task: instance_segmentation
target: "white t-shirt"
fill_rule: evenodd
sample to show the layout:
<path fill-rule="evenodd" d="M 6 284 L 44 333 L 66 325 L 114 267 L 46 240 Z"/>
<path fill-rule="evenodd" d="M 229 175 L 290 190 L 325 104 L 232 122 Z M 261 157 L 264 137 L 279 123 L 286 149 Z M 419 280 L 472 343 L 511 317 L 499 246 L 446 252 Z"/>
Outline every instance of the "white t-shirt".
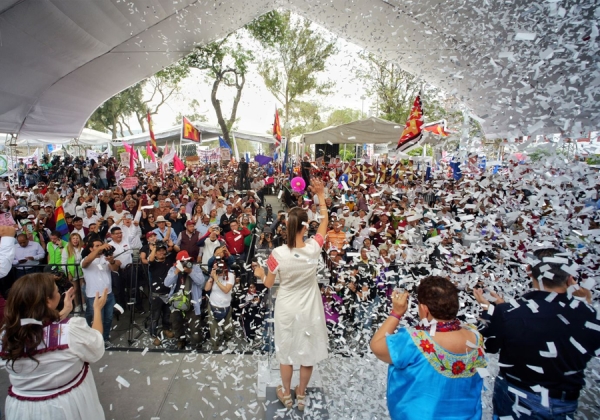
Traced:
<path fill-rule="evenodd" d="M 83 226 L 87 228 L 89 228 L 89 225 L 93 223 L 97 223 L 99 216 L 95 215 L 92 215 L 89 219 L 87 216 L 83 218 Z"/>
<path fill-rule="evenodd" d="M 128 265 L 132 263 L 132 256 L 131 247 L 128 238 L 125 237 L 126 231 L 125 233 L 122 229 L 123 235 L 121 243 L 117 243 L 113 240 L 108 243 L 115 248 L 114 255 L 115 259 L 121 261 L 121 269 Z"/>
<path fill-rule="evenodd" d="M 220 289 L 218 285 L 213 284 L 209 300 L 211 305 L 222 308 L 229 307 L 231 303 L 232 297 L 232 290 L 227 295 Z M 218 280 L 222 283 L 234 285 L 235 283 L 235 274 L 229 271 L 226 283 L 224 276 L 218 276 L 217 282 Z"/>
<path fill-rule="evenodd" d="M 109 293 L 112 293 L 111 271 L 108 262 L 103 255 L 102 255 L 91 262 L 91 264 L 86 268 L 82 268 L 86 282 L 86 296 L 89 298 L 94 298 L 97 291 L 101 295 L 106 287 Z"/>

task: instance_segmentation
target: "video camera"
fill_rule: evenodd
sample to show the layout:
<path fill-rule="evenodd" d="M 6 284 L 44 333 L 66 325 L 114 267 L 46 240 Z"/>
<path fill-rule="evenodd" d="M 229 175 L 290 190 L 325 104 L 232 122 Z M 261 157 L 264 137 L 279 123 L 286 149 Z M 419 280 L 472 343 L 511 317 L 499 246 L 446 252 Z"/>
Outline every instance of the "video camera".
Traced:
<path fill-rule="evenodd" d="M 115 252 L 115 248 L 112 246 L 109 247 L 109 248 L 102 251 L 102 255 L 105 257 L 109 257 L 113 256 L 114 252 Z"/>
<path fill-rule="evenodd" d="M 163 249 L 168 249 L 168 247 L 167 243 L 163 240 L 159 240 L 155 242 L 155 244 L 156 250 Z"/>

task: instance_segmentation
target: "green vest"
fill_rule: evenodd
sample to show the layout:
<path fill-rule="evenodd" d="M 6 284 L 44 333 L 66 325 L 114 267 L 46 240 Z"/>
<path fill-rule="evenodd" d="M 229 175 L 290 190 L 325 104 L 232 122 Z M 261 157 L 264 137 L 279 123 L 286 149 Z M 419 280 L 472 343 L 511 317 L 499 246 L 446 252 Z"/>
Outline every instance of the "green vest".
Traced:
<path fill-rule="evenodd" d="M 61 240 L 62 249 L 54 245 L 54 243 L 50 242 L 47 244 L 48 260 L 49 265 L 62 265 L 62 250 L 67 244 L 67 241 Z"/>
<path fill-rule="evenodd" d="M 71 276 L 73 279 L 82 278 L 83 278 L 83 274 L 80 263 L 76 266 L 70 264 L 75 264 L 75 254 L 73 254 L 73 255 L 67 258 L 67 264 L 69 264 L 67 267 L 68 272 Z M 78 275 L 76 274 L 76 270 L 77 268 Z"/>

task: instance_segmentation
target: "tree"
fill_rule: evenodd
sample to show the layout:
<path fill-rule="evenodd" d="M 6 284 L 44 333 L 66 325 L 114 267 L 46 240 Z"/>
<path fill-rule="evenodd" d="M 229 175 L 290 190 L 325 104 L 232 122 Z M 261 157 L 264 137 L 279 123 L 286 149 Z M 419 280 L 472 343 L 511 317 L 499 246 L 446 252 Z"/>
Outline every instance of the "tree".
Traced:
<path fill-rule="evenodd" d="M 230 132 L 236 119 L 237 109 L 245 83 L 249 64 L 254 58 L 251 51 L 242 47 L 239 42 L 231 42 L 230 35 L 221 40 L 204 46 L 197 46 L 192 53 L 183 59 L 189 67 L 196 68 L 207 72 L 213 83 L 211 93 L 211 99 L 224 140 L 231 146 Z M 221 103 L 217 96 L 221 84 L 227 87 L 236 89 L 231 110 L 227 119 L 223 114 Z"/>
<path fill-rule="evenodd" d="M 402 124 L 406 123 L 409 114 L 417 94 L 421 91 L 421 96 L 426 122 L 431 122 L 443 117 L 445 112 L 436 97 L 438 92 L 435 88 L 424 86 L 418 77 L 403 70 L 395 63 L 384 60 L 372 53 L 363 53 L 359 55 L 366 64 L 355 71 L 355 77 L 365 84 L 368 95 L 376 98 L 377 104 L 377 113 L 380 118 Z"/>
<path fill-rule="evenodd" d="M 199 102 L 194 98 L 189 105 L 189 111 L 186 113 L 178 112 L 175 118 L 174 125 L 181 124 L 183 116 L 186 116 L 190 121 L 199 122 L 207 122 L 208 120 L 206 116 L 202 112 L 201 114 L 200 106 Z"/>
<path fill-rule="evenodd" d="M 298 101 L 290 107 L 290 111 L 288 123 L 288 134 L 290 138 L 308 132 L 319 130 L 325 127 L 325 125 L 321 119 L 319 104 L 315 102 L 310 102 Z"/>
<path fill-rule="evenodd" d="M 119 93 L 103 103 L 92 115 L 86 124 L 87 127 L 110 133 L 113 139 L 117 138 L 119 133 L 123 138 L 124 134 L 123 125 L 127 125 L 125 120 L 133 114 L 135 105 L 142 96 L 142 84 L 139 83 Z"/>
<path fill-rule="evenodd" d="M 349 108 L 343 108 L 332 111 L 327 120 L 326 126 L 336 126 L 341 125 L 360 120 L 361 118 L 361 111 Z"/>
<path fill-rule="evenodd" d="M 153 76 L 134 85 L 124 90 L 103 103 L 92 115 L 85 125 L 90 128 L 110 133 L 113 139 L 119 135 L 123 137 L 126 129 L 130 135 L 134 134 L 128 122 L 131 117 L 135 116 L 143 133 L 146 131 L 146 121 L 148 109 L 152 115 L 157 114 L 160 107 L 177 92 L 179 82 L 190 73 L 185 63 L 177 63 L 158 72 Z M 144 90 L 148 85 L 150 89 L 150 97 L 144 101 Z"/>
<path fill-rule="evenodd" d="M 143 100 L 138 104 L 134 104 L 134 111 L 137 120 L 141 128 L 142 132 L 146 132 L 147 112 L 149 111 L 151 115 L 156 115 L 160 107 L 166 103 L 171 97 L 179 92 L 179 85 L 181 81 L 189 75 L 189 67 L 185 60 L 181 60 L 163 69 L 145 81 L 144 87 L 148 88 L 150 92 L 150 96 L 147 100 Z"/>
<path fill-rule="evenodd" d="M 246 28 L 255 39 L 259 42 L 266 52 L 265 57 L 259 62 L 259 73 L 262 77 L 267 88 L 283 106 L 284 112 L 284 119 L 287 127 L 291 118 L 292 107 L 304 96 L 310 94 L 324 95 L 334 86 L 332 82 L 319 80 L 319 76 L 325 71 L 327 61 L 336 51 L 334 42 L 328 40 L 320 33 L 316 31 L 310 21 L 297 17 L 292 17 L 290 12 L 271 11 L 248 24 Z M 285 134 L 289 139 L 290 133 L 286 128 Z"/>

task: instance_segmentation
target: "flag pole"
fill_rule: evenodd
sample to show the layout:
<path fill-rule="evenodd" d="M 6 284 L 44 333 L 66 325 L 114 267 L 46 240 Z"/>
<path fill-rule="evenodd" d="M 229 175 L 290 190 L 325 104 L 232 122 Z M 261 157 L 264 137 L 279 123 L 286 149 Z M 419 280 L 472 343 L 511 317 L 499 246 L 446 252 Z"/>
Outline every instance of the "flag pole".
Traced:
<path fill-rule="evenodd" d="M 239 152 L 235 135 L 233 131 L 231 131 L 234 148 L 235 156 L 236 161 L 239 162 L 240 160 Z"/>

